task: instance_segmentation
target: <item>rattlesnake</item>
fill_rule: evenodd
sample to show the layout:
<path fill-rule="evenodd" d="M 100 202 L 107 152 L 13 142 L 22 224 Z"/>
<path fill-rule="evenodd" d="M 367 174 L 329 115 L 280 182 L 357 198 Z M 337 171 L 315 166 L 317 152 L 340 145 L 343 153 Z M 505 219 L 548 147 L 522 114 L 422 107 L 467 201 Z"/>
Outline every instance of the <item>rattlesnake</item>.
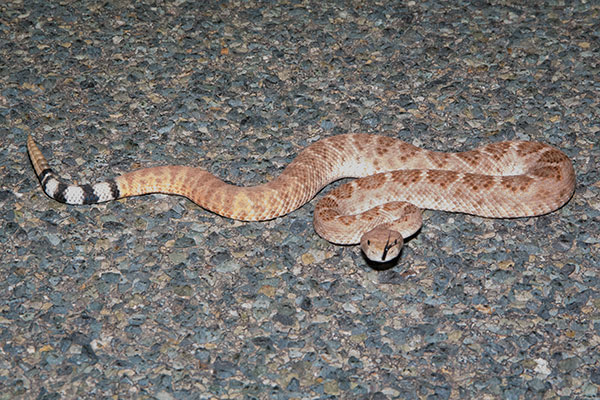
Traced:
<path fill-rule="evenodd" d="M 465 213 L 494 218 L 509 218 L 541 215 L 556 210 L 568 201 L 574 192 L 575 175 L 572 163 L 564 153 L 549 145 L 537 142 L 511 141 L 489 144 L 471 151 L 452 153 L 428 151 L 391 137 L 362 134 L 344 134 L 319 140 L 307 147 L 272 181 L 252 187 L 238 187 L 224 182 L 205 170 L 187 166 L 164 166 L 145 168 L 124 174 L 113 179 L 91 185 L 66 185 L 51 169 L 30 135 L 27 141 L 28 152 L 36 173 L 46 194 L 53 199 L 69 204 L 93 204 L 131 196 L 155 193 L 183 195 L 203 208 L 229 218 L 247 221 L 269 220 L 289 213 L 307 203 L 327 184 L 344 177 L 362 177 L 330 191 L 315 205 L 314 226 L 317 233 L 328 241 L 339 244 L 359 243 L 367 257 L 374 261 L 388 261 L 399 254 L 404 239 L 420 229 L 422 208 Z"/>

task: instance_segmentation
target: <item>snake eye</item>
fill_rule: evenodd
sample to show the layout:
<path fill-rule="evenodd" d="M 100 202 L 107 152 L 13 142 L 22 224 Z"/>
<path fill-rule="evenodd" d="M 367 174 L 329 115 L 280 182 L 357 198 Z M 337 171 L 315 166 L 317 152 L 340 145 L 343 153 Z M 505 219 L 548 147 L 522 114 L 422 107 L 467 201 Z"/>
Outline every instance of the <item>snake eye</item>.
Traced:
<path fill-rule="evenodd" d="M 370 240 L 367 240 L 367 245 L 371 245 Z"/>

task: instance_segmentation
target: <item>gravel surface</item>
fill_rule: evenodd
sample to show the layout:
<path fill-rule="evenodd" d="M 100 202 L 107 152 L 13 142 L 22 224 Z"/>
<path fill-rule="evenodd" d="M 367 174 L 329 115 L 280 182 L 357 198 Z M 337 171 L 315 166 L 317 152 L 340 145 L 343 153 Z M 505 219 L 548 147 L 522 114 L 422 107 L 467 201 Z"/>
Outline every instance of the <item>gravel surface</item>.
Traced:
<path fill-rule="evenodd" d="M 516 1 L 193 2 L 184 0 L 155 2 L 13 0 L 0 4 L 0 325 L 0 399 L 67 399 L 118 398 L 161 399 L 600 399 L 600 195 L 600 53 L 600 4 L 596 1 Z M 287 216 L 263 223 L 242 223 L 216 216 L 177 196 L 151 195 L 94 206 L 66 206 L 44 196 L 26 155 L 25 138 L 32 133 L 53 166 L 63 177 L 83 184 L 141 167 L 172 163 L 198 165 L 235 184 L 252 185 L 273 178 L 305 146 L 322 137 L 346 132 L 366 132 L 397 137 L 428 149 L 458 151 L 505 139 L 532 139 L 557 145 L 574 160 L 578 182 L 574 198 L 561 210 L 539 218 L 495 220 L 426 210 L 422 231 L 407 244 L 398 263 L 383 271 L 367 264 L 356 247 L 337 247 L 317 237 L 311 223 L 314 201 Z"/>

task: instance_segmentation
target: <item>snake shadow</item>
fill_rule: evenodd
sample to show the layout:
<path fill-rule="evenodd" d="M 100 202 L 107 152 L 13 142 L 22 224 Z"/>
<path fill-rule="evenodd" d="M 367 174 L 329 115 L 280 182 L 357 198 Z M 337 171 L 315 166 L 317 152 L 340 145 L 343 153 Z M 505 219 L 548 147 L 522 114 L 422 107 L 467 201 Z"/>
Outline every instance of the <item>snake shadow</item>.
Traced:
<path fill-rule="evenodd" d="M 397 266 L 399 263 L 402 254 L 402 250 L 400 254 L 400 255 L 394 259 L 386 262 L 376 262 L 369 259 L 361 252 L 362 257 L 367 265 L 372 269 L 378 271 L 384 271 L 389 270 Z"/>

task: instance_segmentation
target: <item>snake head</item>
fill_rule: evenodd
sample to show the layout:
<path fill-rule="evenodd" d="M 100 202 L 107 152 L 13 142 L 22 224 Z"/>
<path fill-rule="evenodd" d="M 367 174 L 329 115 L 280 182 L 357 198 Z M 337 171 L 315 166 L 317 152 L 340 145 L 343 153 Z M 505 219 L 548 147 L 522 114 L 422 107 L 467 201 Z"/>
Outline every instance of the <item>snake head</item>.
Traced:
<path fill-rule="evenodd" d="M 361 248 L 367 258 L 372 261 L 380 263 L 392 260 L 399 255 L 403 245 L 403 237 L 399 232 L 383 227 L 377 227 L 363 234 L 360 242 Z"/>

